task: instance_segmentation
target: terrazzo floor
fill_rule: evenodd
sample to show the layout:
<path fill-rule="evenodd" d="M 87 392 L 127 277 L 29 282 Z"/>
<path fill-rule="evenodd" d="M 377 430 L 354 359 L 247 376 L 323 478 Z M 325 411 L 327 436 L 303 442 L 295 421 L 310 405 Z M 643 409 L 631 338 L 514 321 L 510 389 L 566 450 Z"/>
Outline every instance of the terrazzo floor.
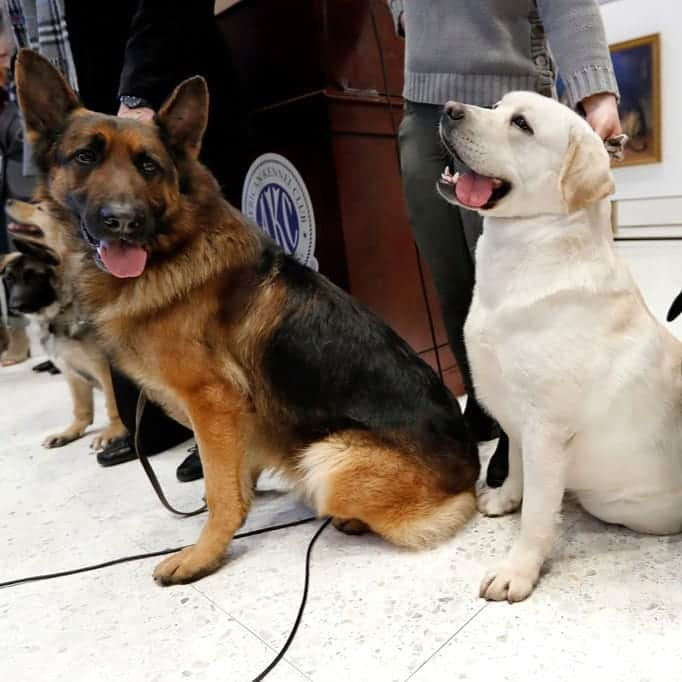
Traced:
<path fill-rule="evenodd" d="M 273 681 L 414 681 L 557 682 L 582 680 L 676 682 L 682 679 L 682 537 L 645 537 L 595 520 L 567 500 L 561 534 L 548 572 L 531 598 L 522 604 L 488 604 L 476 596 L 484 570 L 503 556 L 518 528 L 519 515 L 497 519 L 477 518 L 453 540 L 432 551 L 414 553 L 397 549 L 372 536 L 349 537 L 327 527 L 313 551 L 309 602 L 298 634 L 285 659 L 267 679 Z M 295 617 L 301 595 L 306 547 L 318 522 L 233 542 L 226 565 L 218 572 L 190 586 L 159 588 L 150 577 L 156 558 L 76 576 L 0 589 L 0 679 L 4 682 L 216 681 L 249 682 L 267 665 L 284 642 Z M 64 379 L 29 371 L 36 360 L 0 372 L 0 582 L 32 574 L 63 570 L 123 556 L 194 542 L 204 519 L 178 519 L 168 514 L 157 501 L 137 461 L 102 470 L 88 448 L 88 437 L 56 451 L 40 447 L 42 436 L 66 424 L 71 410 Z M 304 517 L 310 512 L 271 478 L 263 479 L 246 530 Z M 173 502 L 187 509 L 200 503 L 203 483 L 179 484 L 173 472 L 185 455 L 185 445 L 151 460 Z M 102 426 L 102 404 L 99 398 L 97 424 Z M 493 444 L 481 449 L 487 457 Z"/>

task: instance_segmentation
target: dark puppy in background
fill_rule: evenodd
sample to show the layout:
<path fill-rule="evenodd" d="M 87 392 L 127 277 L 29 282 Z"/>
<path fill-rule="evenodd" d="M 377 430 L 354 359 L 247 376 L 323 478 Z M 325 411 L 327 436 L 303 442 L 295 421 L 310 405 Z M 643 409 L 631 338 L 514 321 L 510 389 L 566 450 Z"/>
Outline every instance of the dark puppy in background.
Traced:
<path fill-rule="evenodd" d="M 77 282 L 80 298 L 115 363 L 196 435 L 205 475 L 208 520 L 197 543 L 162 561 L 154 575 L 163 584 L 187 582 L 213 571 L 222 563 L 225 549 L 246 517 L 252 500 L 254 475 L 265 466 L 282 470 L 320 515 L 334 516 L 337 527 L 354 532 L 369 529 L 400 545 L 416 548 L 430 546 L 453 535 L 475 512 L 474 486 L 480 469 L 476 447 L 468 437 L 458 404 L 431 369 L 382 321 L 322 276 L 282 252 L 222 198 L 216 181 L 197 159 L 208 114 L 207 84 L 199 77 L 183 82 L 165 103 L 152 124 L 86 111 L 59 73 L 40 55 L 22 50 L 17 63 L 18 91 L 28 133 L 44 176 L 43 197 L 63 228 L 62 235 L 82 266 Z"/>
<path fill-rule="evenodd" d="M 109 422 L 108 426 L 96 435 L 91 444 L 94 449 L 99 449 L 127 434 L 120 419 L 114 398 L 109 363 L 96 341 L 92 326 L 86 322 L 77 304 L 66 266 L 55 251 L 45 243 L 56 232 L 53 218 L 44 205 L 13 200 L 6 203 L 6 212 L 11 224 L 22 226 L 17 230 L 11 230 L 17 252 L 5 256 L 0 268 L 8 288 L 10 308 L 35 319 L 40 327 L 41 342 L 45 351 L 64 375 L 70 390 L 73 408 L 73 422 L 61 432 L 47 436 L 42 443 L 47 448 L 61 447 L 83 436 L 94 417 L 93 388 L 103 389 Z"/>

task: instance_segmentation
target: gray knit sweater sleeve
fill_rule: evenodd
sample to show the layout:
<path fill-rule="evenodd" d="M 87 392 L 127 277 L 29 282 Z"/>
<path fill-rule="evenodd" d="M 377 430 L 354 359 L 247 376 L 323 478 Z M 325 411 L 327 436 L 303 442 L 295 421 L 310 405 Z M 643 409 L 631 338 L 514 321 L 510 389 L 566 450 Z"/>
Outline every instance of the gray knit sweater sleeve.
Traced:
<path fill-rule="evenodd" d="M 404 38 L 404 33 L 400 26 L 399 20 L 401 15 L 404 11 L 404 0 L 388 0 L 388 4 L 393 17 L 396 33 Z"/>
<path fill-rule="evenodd" d="M 609 92 L 618 95 L 618 88 L 613 71 L 599 8 L 594 0 L 537 0 L 538 11 L 546 32 L 547 39 L 557 64 L 558 70 L 566 86 L 570 105 L 574 107 L 587 96 L 601 92 Z"/>

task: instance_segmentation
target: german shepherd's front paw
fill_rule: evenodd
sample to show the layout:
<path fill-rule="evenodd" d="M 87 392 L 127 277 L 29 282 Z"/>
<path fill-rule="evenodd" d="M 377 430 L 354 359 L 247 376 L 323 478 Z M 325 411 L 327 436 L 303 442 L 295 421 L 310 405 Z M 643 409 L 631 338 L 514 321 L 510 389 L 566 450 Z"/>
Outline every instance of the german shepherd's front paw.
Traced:
<path fill-rule="evenodd" d="M 43 440 L 42 445 L 46 448 L 54 448 L 61 447 L 82 437 L 88 425 L 79 426 L 72 426 L 60 433 L 49 435 Z"/>
<path fill-rule="evenodd" d="M 215 571 L 221 564 L 223 560 L 223 553 L 216 555 L 215 552 L 208 552 L 196 545 L 184 549 L 170 556 L 157 565 L 153 575 L 155 581 L 161 585 L 181 584 L 191 582 Z"/>
<path fill-rule="evenodd" d="M 90 447 L 92 449 L 98 451 L 108 446 L 112 443 L 127 436 L 128 432 L 124 425 L 120 423 L 112 423 L 95 436 L 91 442 Z"/>

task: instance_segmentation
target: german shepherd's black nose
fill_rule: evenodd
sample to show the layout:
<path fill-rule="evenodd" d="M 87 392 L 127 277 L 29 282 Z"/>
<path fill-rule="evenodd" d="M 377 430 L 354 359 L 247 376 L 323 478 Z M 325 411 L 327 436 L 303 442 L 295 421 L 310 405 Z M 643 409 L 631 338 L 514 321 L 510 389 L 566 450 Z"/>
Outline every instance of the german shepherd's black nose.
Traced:
<path fill-rule="evenodd" d="M 119 202 L 112 202 L 101 207 L 98 215 L 99 231 L 107 233 L 112 236 L 116 236 L 122 238 L 143 236 L 147 231 L 147 217 L 145 211 L 132 205 Z"/>

